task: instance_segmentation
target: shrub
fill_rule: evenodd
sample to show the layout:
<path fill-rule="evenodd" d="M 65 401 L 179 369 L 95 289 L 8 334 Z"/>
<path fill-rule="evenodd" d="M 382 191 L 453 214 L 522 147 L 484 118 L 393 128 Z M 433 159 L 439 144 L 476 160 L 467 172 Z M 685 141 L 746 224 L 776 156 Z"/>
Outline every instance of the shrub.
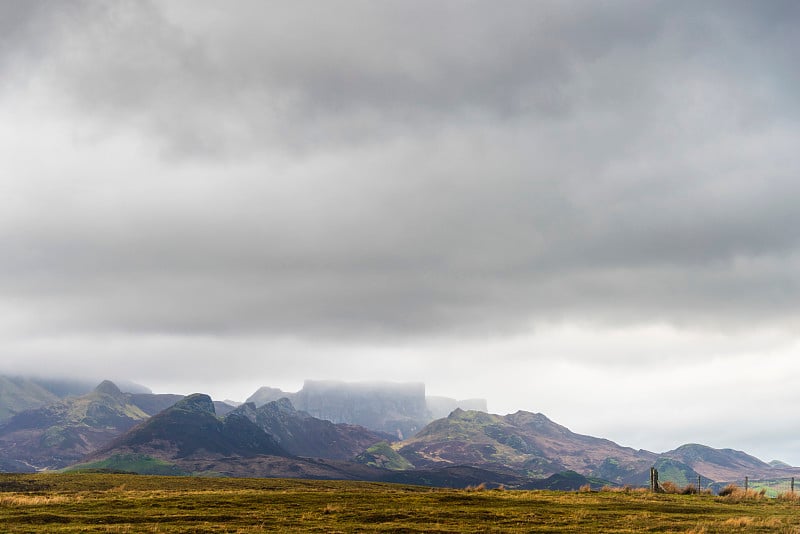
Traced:
<path fill-rule="evenodd" d="M 747 491 L 734 484 L 730 484 L 721 490 L 718 495 L 727 501 L 732 502 L 740 502 L 746 500 L 761 500 L 765 498 L 767 491 L 766 487 L 759 490 L 754 490 L 748 489 Z"/>
<path fill-rule="evenodd" d="M 681 494 L 686 495 L 693 495 L 698 493 L 698 491 L 697 487 L 691 484 L 687 484 L 680 492 Z"/>
<path fill-rule="evenodd" d="M 660 484 L 660 485 L 663 492 L 669 494 L 677 494 L 681 492 L 678 486 L 674 483 L 670 481 L 666 481 Z"/>
<path fill-rule="evenodd" d="M 590 484 L 585 484 L 581 486 L 580 485 L 579 492 L 584 493 L 588 493 L 592 491 Z"/>

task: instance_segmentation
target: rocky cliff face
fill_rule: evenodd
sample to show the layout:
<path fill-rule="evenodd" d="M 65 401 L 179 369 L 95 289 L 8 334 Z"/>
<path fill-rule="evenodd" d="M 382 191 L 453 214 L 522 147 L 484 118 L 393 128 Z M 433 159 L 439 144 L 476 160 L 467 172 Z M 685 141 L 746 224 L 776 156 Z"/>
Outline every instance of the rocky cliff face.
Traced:
<path fill-rule="evenodd" d="M 196 455 L 202 458 L 215 458 L 222 456 L 287 455 L 285 451 L 274 440 L 249 419 L 246 413 L 233 413 L 224 419 L 217 417 L 214 404 L 208 395 L 198 393 L 187 396 L 171 407 L 150 418 L 121 436 L 105 447 L 94 452 L 89 458 L 96 460 L 120 454 L 143 454 L 168 460 Z"/>
<path fill-rule="evenodd" d="M 362 382 L 358 383 L 306 380 L 302 389 L 295 393 L 288 393 L 276 388 L 262 387 L 246 401 L 255 403 L 259 407 L 282 398 L 288 398 L 296 409 L 307 413 L 314 417 L 337 423 L 355 424 L 374 430 L 388 433 L 400 439 L 408 438 L 434 419 L 446 416 L 456 408 L 486 411 L 486 401 L 482 399 L 472 399 L 461 401 L 444 397 L 426 397 L 424 383 Z"/>
<path fill-rule="evenodd" d="M 412 435 L 432 419 L 431 415 L 427 408 L 424 383 L 362 382 L 358 383 L 306 380 L 302 389 L 295 393 L 284 392 L 277 388 L 262 387 L 246 401 L 253 402 L 259 407 L 282 398 L 288 398 L 296 409 L 317 418 L 340 424 L 350 424 L 359 425 L 369 429 L 388 433 L 401 439 Z"/>
<path fill-rule="evenodd" d="M 295 410 L 288 398 L 283 398 L 277 401 L 273 401 L 257 408 L 253 403 L 246 403 L 232 411 L 227 418 L 237 415 L 247 418 L 275 439 L 280 446 L 290 453 L 297 456 L 343 460 L 349 460 L 377 442 L 391 440 L 391 436 L 382 433 L 369 430 L 361 426 L 348 424 L 337 424 L 311 416 L 307 413 Z"/>
<path fill-rule="evenodd" d="M 429 421 L 431 417 L 425 402 L 425 386 L 421 383 L 351 383 L 307 380 L 293 402 L 298 410 L 304 411 L 315 417 L 338 423 L 351 423 L 397 435 L 399 437 L 413 435 Z"/>

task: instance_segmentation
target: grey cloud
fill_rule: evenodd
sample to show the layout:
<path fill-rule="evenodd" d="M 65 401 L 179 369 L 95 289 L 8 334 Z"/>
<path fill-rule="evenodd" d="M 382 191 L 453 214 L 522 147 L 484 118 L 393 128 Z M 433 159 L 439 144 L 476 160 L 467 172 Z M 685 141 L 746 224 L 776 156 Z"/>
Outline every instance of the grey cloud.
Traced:
<path fill-rule="evenodd" d="M 427 335 L 467 330 L 516 328 L 533 321 L 573 317 L 627 322 L 654 321 L 748 324 L 793 317 L 797 302 L 795 215 L 781 198 L 792 198 L 794 189 L 781 181 L 745 188 L 727 205 L 713 191 L 701 196 L 690 183 L 675 181 L 675 197 L 617 199 L 614 207 L 575 202 L 581 196 L 603 196 L 609 184 L 572 191 L 580 182 L 529 178 L 527 174 L 496 170 L 505 153 L 476 159 L 465 156 L 461 166 L 447 163 L 466 151 L 461 147 L 426 160 L 426 148 L 377 158 L 374 165 L 386 167 L 378 184 L 372 182 L 381 169 L 356 163 L 346 156 L 324 176 L 295 176 L 288 194 L 281 183 L 256 182 L 242 191 L 226 192 L 224 182 L 212 187 L 218 195 L 203 202 L 180 202 L 180 191 L 159 210 L 130 214 L 122 203 L 109 213 L 81 217 L 81 204 L 40 225 L 39 235 L 4 247 L 13 259 L 4 263 L 3 291 L 5 295 L 34 296 L 63 328 L 233 332 L 243 331 L 329 336 Z M 396 160 L 415 161 L 413 178 L 391 164 Z M 125 197 L 135 211 L 148 204 L 147 198 Z M 294 191 L 307 189 L 309 197 L 294 197 Z M 690 190 L 691 202 L 681 205 Z M 190 196 L 194 186 L 181 190 Z"/>
<path fill-rule="evenodd" d="M 625 21 L 615 13 L 581 4 L 564 7 L 561 3 L 511 3 L 501 10 L 488 9 L 486 3 L 387 3 L 379 7 L 358 1 L 330 4 L 242 2 L 234 9 L 206 4 L 187 4 L 176 14 L 187 18 L 173 22 L 153 5 L 140 3 L 92 4 L 98 16 L 84 18 L 79 31 L 74 31 L 52 47 L 52 74 L 85 113 L 105 115 L 113 122 L 133 123 L 162 138 L 168 150 L 198 154 L 212 150 L 264 150 L 286 145 L 304 148 L 354 141 L 363 142 L 389 135 L 413 135 L 419 129 L 437 128 L 465 114 L 504 119 L 558 117 L 573 110 L 581 96 L 569 94 L 574 79 L 587 65 L 618 50 L 644 46 L 661 32 L 659 19 L 636 4 L 625 5 Z M 617 103 L 638 89 L 611 81 Z"/>
<path fill-rule="evenodd" d="M 83 3 L 68 13 L 47 13 L 48 24 L 62 25 L 32 68 L 68 105 L 62 115 L 76 130 L 100 128 L 100 139 L 78 146 L 83 151 L 102 150 L 118 135 L 135 136 L 146 156 L 131 152 L 128 171 L 105 161 L 64 163 L 64 180 L 82 179 L 86 190 L 74 193 L 54 179 L 39 188 L 63 190 L 58 202 L 43 203 L 39 191 L 26 192 L 33 207 L 0 231 L 9 259 L 0 268 L 2 292 L 63 329 L 204 332 L 257 332 L 339 337 L 428 335 L 514 330 L 536 322 L 569 318 L 626 323 L 655 321 L 723 327 L 796 321 L 798 225 L 793 91 L 782 48 L 792 37 L 782 29 L 793 12 L 760 14 L 751 4 L 695 7 L 693 3 L 508 3 L 502 11 L 484 3 L 342 3 L 337 5 L 240 3 L 236 10 L 210 3 Z"/>
<path fill-rule="evenodd" d="M 735 413 L 751 436 L 794 420 L 790 395 L 777 399 L 775 392 L 792 391 L 800 305 L 798 106 L 796 61 L 798 9 L 796 2 L 503 2 L 260 2 L 145 1 L 1 2 L 0 6 L 0 367 L 4 371 L 116 375 L 174 391 L 217 390 L 223 398 L 246 396 L 262 384 L 296 388 L 303 378 L 425 380 L 436 394 L 489 397 L 490 406 L 541 411 L 575 430 L 605 435 L 630 445 L 662 449 L 698 439 L 749 450 L 757 445 L 728 423 Z M 577 391 L 593 391 L 599 380 L 615 391 L 604 419 L 586 395 L 563 396 L 562 380 L 567 372 Z M 674 401 L 668 409 L 649 403 L 654 376 Z M 776 438 L 759 451 L 790 455 L 795 443 Z M 772 419 L 763 417 L 763 405 L 776 406 Z M 744 382 L 753 397 L 738 394 Z"/>

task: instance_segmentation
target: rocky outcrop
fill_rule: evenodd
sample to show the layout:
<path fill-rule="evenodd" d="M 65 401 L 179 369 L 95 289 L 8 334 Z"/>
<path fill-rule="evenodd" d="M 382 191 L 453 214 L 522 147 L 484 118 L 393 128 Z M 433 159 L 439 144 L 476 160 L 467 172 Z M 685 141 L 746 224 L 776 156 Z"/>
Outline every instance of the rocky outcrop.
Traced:
<path fill-rule="evenodd" d="M 252 403 L 259 407 L 271 402 L 276 401 L 282 398 L 289 398 L 291 401 L 296 394 L 282 391 L 281 389 L 264 386 L 260 388 L 252 395 L 246 399 L 245 403 Z"/>
<path fill-rule="evenodd" d="M 396 435 L 400 438 L 413 435 L 431 419 L 425 401 L 425 386 L 421 383 L 350 383 L 330 381 L 315 381 L 307 380 L 302 390 L 297 393 L 293 402 L 297 409 L 304 411 L 315 417 L 328 420 L 334 423 L 346 423 L 355 424 Z"/>
<path fill-rule="evenodd" d="M 389 433 L 399 439 L 408 438 L 434 419 L 444 417 L 457 408 L 486 411 L 486 401 L 482 399 L 459 400 L 443 397 L 426 397 L 424 383 L 351 382 L 306 380 L 302 389 L 295 393 L 288 393 L 276 388 L 262 387 L 246 400 L 259 407 L 282 398 L 288 398 L 295 408 L 317 418 L 339 423 L 360 425 L 372 430 Z"/>
<path fill-rule="evenodd" d="M 367 429 L 361 426 L 341 423 L 337 424 L 314 417 L 305 412 L 296 410 L 286 397 L 257 408 L 253 403 L 246 403 L 229 414 L 228 418 L 235 416 L 245 417 L 275 439 L 280 446 L 290 453 L 299 456 L 343 460 L 351 459 L 375 443 L 392 438 L 389 435 Z"/>
<path fill-rule="evenodd" d="M 214 404 L 208 395 L 198 393 L 190 395 L 134 428 L 91 456 L 94 460 L 118 454 L 144 454 L 165 459 L 185 458 L 196 454 L 204 458 L 226 456 L 287 455 L 286 451 L 244 414 L 231 413 L 224 419 L 217 417 Z"/>

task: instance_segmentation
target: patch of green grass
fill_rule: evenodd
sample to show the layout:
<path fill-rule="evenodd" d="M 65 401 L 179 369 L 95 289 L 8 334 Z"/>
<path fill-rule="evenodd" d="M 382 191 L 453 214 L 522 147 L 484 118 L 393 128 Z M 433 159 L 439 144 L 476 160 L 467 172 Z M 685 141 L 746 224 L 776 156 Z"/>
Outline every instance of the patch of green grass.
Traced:
<path fill-rule="evenodd" d="M 697 478 L 697 474 L 687 465 L 675 460 L 664 458 L 659 458 L 654 465 L 659 472 L 659 477 L 662 482 L 671 481 L 679 487 L 696 484 Z"/>
<path fill-rule="evenodd" d="M 624 532 L 800 532 L 800 504 L 767 499 L 733 502 L 711 496 L 656 495 L 641 491 L 622 492 L 482 491 L 448 490 L 363 482 L 266 479 L 229 479 L 107 474 L 69 474 L 0 475 L 0 523 L 4 532 L 258 532 L 269 531 L 292 532 Z"/>
<path fill-rule="evenodd" d="M 73 471 L 84 472 L 99 471 L 104 470 L 118 472 L 136 473 L 150 475 L 170 475 L 177 476 L 189 474 L 179 468 L 175 465 L 168 462 L 145 455 L 144 454 L 117 454 L 103 460 L 81 464 L 75 466 L 68 469 L 67 472 Z"/>
<path fill-rule="evenodd" d="M 388 443 L 384 441 L 373 445 L 357 457 L 357 461 L 371 466 L 393 470 L 405 470 L 414 469 L 414 465 L 392 448 L 392 446 Z"/>

